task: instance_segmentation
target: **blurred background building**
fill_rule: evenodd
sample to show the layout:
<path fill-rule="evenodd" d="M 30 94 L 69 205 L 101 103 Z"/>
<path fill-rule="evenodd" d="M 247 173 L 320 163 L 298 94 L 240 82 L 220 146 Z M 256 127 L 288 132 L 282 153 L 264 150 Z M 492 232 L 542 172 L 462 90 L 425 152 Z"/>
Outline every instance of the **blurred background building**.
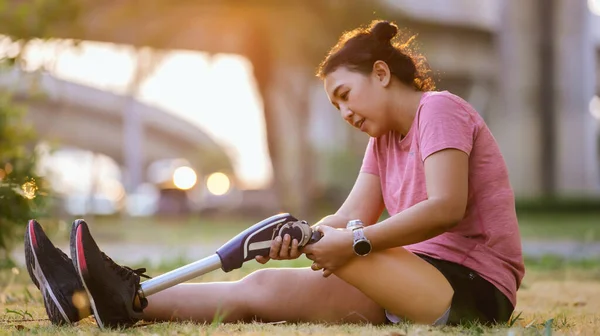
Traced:
<path fill-rule="evenodd" d="M 468 100 L 484 117 L 502 148 L 518 199 L 549 197 L 599 197 L 600 193 L 600 0 L 490 0 L 270 1 L 124 2 L 112 0 L 99 2 L 83 1 L 77 22 L 56 24 L 51 40 L 40 41 L 26 50 L 27 67 L 8 71 L 0 75 L 0 88 L 17 92 L 18 99 L 29 106 L 28 120 L 38 133 L 41 148 L 47 152 L 41 168 L 50 176 L 64 211 L 70 215 L 91 213 L 141 216 L 214 211 L 271 213 L 281 211 L 297 212 L 301 218 L 316 209 L 339 206 L 350 189 L 361 164 L 367 137 L 349 127 L 329 103 L 320 82 L 314 75 L 317 65 L 342 32 L 375 19 L 389 19 L 417 34 L 420 50 L 428 59 L 440 90 L 449 90 Z M 66 42 L 78 40 L 77 46 Z M 43 71 L 27 72 L 42 67 Z"/>

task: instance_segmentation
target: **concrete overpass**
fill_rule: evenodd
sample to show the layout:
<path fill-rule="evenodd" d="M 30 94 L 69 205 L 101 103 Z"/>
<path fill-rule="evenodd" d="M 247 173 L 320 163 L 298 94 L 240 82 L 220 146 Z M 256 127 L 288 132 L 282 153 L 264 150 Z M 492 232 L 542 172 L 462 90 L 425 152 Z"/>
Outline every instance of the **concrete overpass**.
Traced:
<path fill-rule="evenodd" d="M 218 171 L 233 173 L 232 164 L 224 150 L 199 128 L 173 114 L 120 95 L 56 78 L 46 73 L 26 73 L 19 71 L 11 71 L 0 76 L 0 88 L 14 92 L 16 99 L 28 107 L 26 121 L 33 126 L 39 139 L 88 150 L 106 155 L 114 159 L 121 167 L 125 167 L 126 160 L 123 148 L 125 140 L 124 121 L 123 114 L 134 109 L 142 116 L 143 134 L 140 157 L 143 167 L 147 168 L 153 161 L 165 159 L 186 159 L 200 174 Z"/>

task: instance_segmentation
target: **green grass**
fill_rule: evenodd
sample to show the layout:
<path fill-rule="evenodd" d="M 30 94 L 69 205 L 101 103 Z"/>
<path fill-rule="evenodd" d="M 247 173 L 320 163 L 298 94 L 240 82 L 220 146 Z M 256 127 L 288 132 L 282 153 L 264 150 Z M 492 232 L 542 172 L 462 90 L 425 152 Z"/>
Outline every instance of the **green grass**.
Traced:
<path fill-rule="evenodd" d="M 597 271 L 600 261 L 583 263 L 563 263 L 557 268 L 555 263 L 528 261 L 528 273 L 519 292 L 519 303 L 513 317 L 509 323 L 492 327 L 486 327 L 476 324 L 459 327 L 431 327 L 406 323 L 392 326 L 354 325 L 341 325 L 277 323 L 244 323 L 222 324 L 217 315 L 211 323 L 174 322 L 166 323 L 150 323 L 140 322 L 133 328 L 120 330 L 100 331 L 91 317 L 85 319 L 73 326 L 56 327 L 51 325 L 46 317 L 39 291 L 31 283 L 25 269 L 4 270 L 0 272 L 0 334 L 33 335 L 120 335 L 124 334 L 139 335 L 352 335 L 385 335 L 389 336 L 426 334 L 431 335 L 537 335 L 547 335 L 547 331 L 552 331 L 552 335 L 591 334 L 600 328 L 600 276 Z M 221 281 L 236 280 L 262 266 L 255 263 L 247 263 L 241 269 L 226 273 L 215 271 L 195 281 Z M 151 269 L 149 273 L 158 274 L 182 265 L 189 261 L 176 259 L 165 260 L 159 265 Z M 270 264 L 271 267 L 294 267 L 305 266 L 309 263 L 304 258 L 290 262 L 279 262 Z"/>
<path fill-rule="evenodd" d="M 97 239 L 113 243 L 124 242 L 133 244 L 158 243 L 169 245 L 182 244 L 222 244 L 240 232 L 261 220 L 263 218 L 238 218 L 234 217 L 217 219 L 192 216 L 181 218 L 92 218 L 88 220 Z M 573 240 L 583 242 L 600 242 L 600 212 L 572 213 L 523 213 L 519 214 L 519 224 L 523 240 Z M 58 243 L 68 242 L 69 237 L 70 223 L 62 222 L 42 221 L 54 241 Z"/>
<path fill-rule="evenodd" d="M 483 334 L 502 335 L 546 335 L 550 329 L 553 335 L 568 334 L 593 334 L 600 326 L 600 259 L 566 260 L 553 255 L 535 259 L 526 258 L 527 272 L 519 293 L 519 302 L 511 323 L 493 328 L 474 325 L 457 328 L 438 328 L 406 324 L 384 327 L 348 325 L 341 326 L 310 324 L 265 324 L 259 323 L 237 324 L 220 324 L 218 317 L 211 323 L 204 324 L 188 323 L 173 323 L 141 324 L 131 329 L 101 333 L 91 317 L 74 326 L 60 327 L 51 326 L 47 320 L 39 292 L 31 282 L 24 269 L 0 270 L 0 335 L 8 334 L 71 335 L 91 334 L 114 335 L 126 334 L 145 335 L 383 335 L 391 336 L 423 334 L 440 335 L 479 335 Z M 227 218 L 219 220 L 195 217 L 179 219 L 126 219 L 106 218 L 88 219 L 96 238 L 103 242 L 130 244 L 157 243 L 168 245 L 186 245 L 195 244 L 220 245 L 260 219 Z M 519 215 L 521 233 L 524 239 L 549 240 L 572 240 L 594 242 L 600 241 L 600 214 L 589 213 L 583 214 L 556 214 L 540 213 Z M 218 271 L 212 272 L 194 281 L 226 281 L 238 279 L 262 266 L 255 262 L 247 262 L 241 269 L 226 273 Z M 190 262 L 186 257 L 161 260 L 157 265 L 144 261 L 131 267 L 149 266 L 148 274 L 153 276 L 166 272 Z M 52 238 L 57 244 L 67 242 L 71 223 L 57 223 L 49 221 L 42 221 Z M 302 257 L 294 261 L 271 261 L 268 267 L 302 267 L 310 265 L 310 261 Z"/>
<path fill-rule="evenodd" d="M 554 255 L 545 255 L 539 258 L 531 258 L 525 257 L 525 262 L 528 268 L 538 271 L 552 271 L 570 269 L 581 269 L 596 272 L 600 275 L 600 259 L 596 258 L 574 259 L 566 259 L 562 257 Z"/>
<path fill-rule="evenodd" d="M 600 213 L 586 212 L 588 213 L 551 213 L 519 214 L 519 222 L 521 234 L 524 239 L 539 240 L 574 240 L 582 242 L 596 242 L 600 241 Z"/>
<path fill-rule="evenodd" d="M 116 218 L 108 217 L 86 218 L 95 238 L 102 241 L 116 243 L 122 242 L 136 244 L 153 243 L 157 242 L 168 245 L 179 244 L 190 244 L 223 243 L 245 229 L 259 221 L 259 219 L 219 218 L 221 219 L 203 218 L 193 216 L 178 218 Z M 71 227 L 71 223 L 48 220 L 41 220 L 40 222 L 54 242 L 58 244 L 68 242 Z"/>

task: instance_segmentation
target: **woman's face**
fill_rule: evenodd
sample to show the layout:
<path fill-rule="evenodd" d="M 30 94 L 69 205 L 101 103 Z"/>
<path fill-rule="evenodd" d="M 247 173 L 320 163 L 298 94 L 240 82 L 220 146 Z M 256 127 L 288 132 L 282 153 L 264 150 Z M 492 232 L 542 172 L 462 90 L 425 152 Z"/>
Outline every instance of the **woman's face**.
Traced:
<path fill-rule="evenodd" d="M 380 77 L 375 74 L 365 75 L 356 71 L 352 71 L 345 67 L 339 67 L 325 77 L 324 82 L 325 89 L 329 99 L 334 106 L 340 111 L 342 117 L 353 126 L 361 131 L 366 133 L 372 137 L 378 137 L 390 131 L 385 115 L 386 113 L 385 100 L 385 86 L 382 82 Z"/>

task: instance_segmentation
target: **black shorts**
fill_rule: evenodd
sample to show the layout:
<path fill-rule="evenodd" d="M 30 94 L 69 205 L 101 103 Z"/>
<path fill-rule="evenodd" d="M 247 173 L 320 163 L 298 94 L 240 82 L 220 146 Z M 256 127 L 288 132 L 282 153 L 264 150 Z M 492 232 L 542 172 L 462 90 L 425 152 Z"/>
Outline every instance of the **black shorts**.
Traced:
<path fill-rule="evenodd" d="M 438 269 L 446 278 L 454 290 L 454 294 L 452 300 L 448 319 L 446 325 L 457 325 L 477 322 L 486 325 L 490 325 L 500 323 L 506 323 L 514 311 L 514 307 L 508 298 L 493 285 L 469 268 L 452 262 L 433 258 L 420 254 L 415 254 Z"/>

